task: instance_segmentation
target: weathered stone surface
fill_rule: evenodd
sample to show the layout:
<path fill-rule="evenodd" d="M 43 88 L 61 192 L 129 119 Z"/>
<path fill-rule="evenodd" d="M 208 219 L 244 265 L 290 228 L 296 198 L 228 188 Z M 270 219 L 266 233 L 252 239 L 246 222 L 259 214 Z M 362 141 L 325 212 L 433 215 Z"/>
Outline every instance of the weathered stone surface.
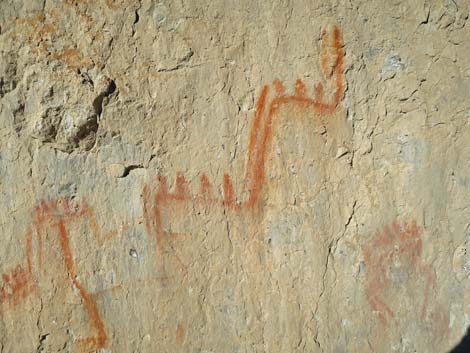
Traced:
<path fill-rule="evenodd" d="M 60 0 L 32 1 L 4 0 L 0 2 L 0 275 L 0 353 L 48 352 L 218 352 L 447 352 L 461 339 L 470 324 L 470 102 L 469 2 L 465 0 L 202 1 Z"/>

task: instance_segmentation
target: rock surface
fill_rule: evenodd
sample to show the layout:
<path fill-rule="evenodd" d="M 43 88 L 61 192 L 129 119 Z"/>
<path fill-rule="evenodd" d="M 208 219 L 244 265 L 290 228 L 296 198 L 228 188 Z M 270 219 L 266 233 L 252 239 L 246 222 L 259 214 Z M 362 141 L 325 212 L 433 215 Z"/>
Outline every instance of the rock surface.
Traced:
<path fill-rule="evenodd" d="M 324 353 L 447 352 L 460 340 L 470 324 L 470 82 L 469 2 L 465 0 L 187 1 L 113 0 L 2 0 L 0 8 L 0 353 L 50 352 L 187 352 L 202 353 L 295 352 Z"/>

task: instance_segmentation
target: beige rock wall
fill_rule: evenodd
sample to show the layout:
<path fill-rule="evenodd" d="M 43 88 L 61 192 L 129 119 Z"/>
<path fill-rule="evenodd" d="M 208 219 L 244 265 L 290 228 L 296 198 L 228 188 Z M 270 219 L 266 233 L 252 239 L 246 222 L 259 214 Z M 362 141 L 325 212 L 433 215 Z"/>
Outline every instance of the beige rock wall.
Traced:
<path fill-rule="evenodd" d="M 447 352 L 461 339 L 470 323 L 470 47 L 469 2 L 465 0 L 241 0 L 141 0 L 1 0 L 0 9 L 0 353 L 56 352 L 99 352 L 290 353 Z"/>

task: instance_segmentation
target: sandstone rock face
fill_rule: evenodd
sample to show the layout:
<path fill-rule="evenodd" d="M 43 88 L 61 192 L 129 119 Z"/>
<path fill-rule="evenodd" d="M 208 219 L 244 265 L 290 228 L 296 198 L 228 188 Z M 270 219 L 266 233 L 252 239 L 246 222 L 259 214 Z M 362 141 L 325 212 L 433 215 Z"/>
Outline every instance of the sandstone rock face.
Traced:
<path fill-rule="evenodd" d="M 0 8 L 0 352 L 101 352 L 288 353 L 447 352 L 460 340 L 470 323 L 470 62 L 470 3 L 466 0 L 328 0 L 270 1 L 2 0 Z"/>

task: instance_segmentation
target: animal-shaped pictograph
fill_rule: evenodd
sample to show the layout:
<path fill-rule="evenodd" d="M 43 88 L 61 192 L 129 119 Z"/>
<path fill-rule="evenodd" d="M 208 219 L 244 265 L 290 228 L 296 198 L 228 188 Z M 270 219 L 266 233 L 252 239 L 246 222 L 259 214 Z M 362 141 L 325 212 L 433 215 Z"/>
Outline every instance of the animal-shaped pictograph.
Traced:
<path fill-rule="evenodd" d="M 281 81 L 275 80 L 271 86 L 265 85 L 262 89 L 256 103 L 254 118 L 249 136 L 246 171 L 243 183 L 245 187 L 242 194 L 248 196 L 244 199 L 236 195 L 230 174 L 223 174 L 223 198 L 215 198 L 212 184 L 205 173 L 201 174 L 198 194 L 191 194 L 189 184 L 182 173 L 178 172 L 174 184 L 174 190 L 170 193 L 168 179 L 161 174 L 156 177 L 157 188 L 152 197 L 152 187 L 148 184 L 144 185 L 143 192 L 143 206 L 145 222 L 148 234 L 153 234 L 156 240 L 157 252 L 171 251 L 181 267 L 184 275 L 187 271 L 184 262 L 171 245 L 171 239 L 179 237 L 179 233 L 166 231 L 164 218 L 165 208 L 170 208 L 175 204 L 186 204 L 190 203 L 225 208 L 228 212 L 241 213 L 247 217 L 253 217 L 262 205 L 262 196 L 266 178 L 266 167 L 268 151 L 273 138 L 276 127 L 276 116 L 282 110 L 283 106 L 296 106 L 311 114 L 312 120 L 317 116 L 331 116 L 336 112 L 345 92 L 343 43 L 340 30 L 336 25 L 331 33 L 322 32 L 322 41 L 320 59 L 321 71 L 325 80 L 334 90 L 327 98 L 324 89 L 324 85 L 321 81 L 315 85 L 313 97 L 309 97 L 307 87 L 301 79 L 297 80 L 295 86 L 295 93 L 291 95 L 287 94 L 284 86 Z M 162 270 L 165 266 L 164 259 L 160 258 Z"/>

